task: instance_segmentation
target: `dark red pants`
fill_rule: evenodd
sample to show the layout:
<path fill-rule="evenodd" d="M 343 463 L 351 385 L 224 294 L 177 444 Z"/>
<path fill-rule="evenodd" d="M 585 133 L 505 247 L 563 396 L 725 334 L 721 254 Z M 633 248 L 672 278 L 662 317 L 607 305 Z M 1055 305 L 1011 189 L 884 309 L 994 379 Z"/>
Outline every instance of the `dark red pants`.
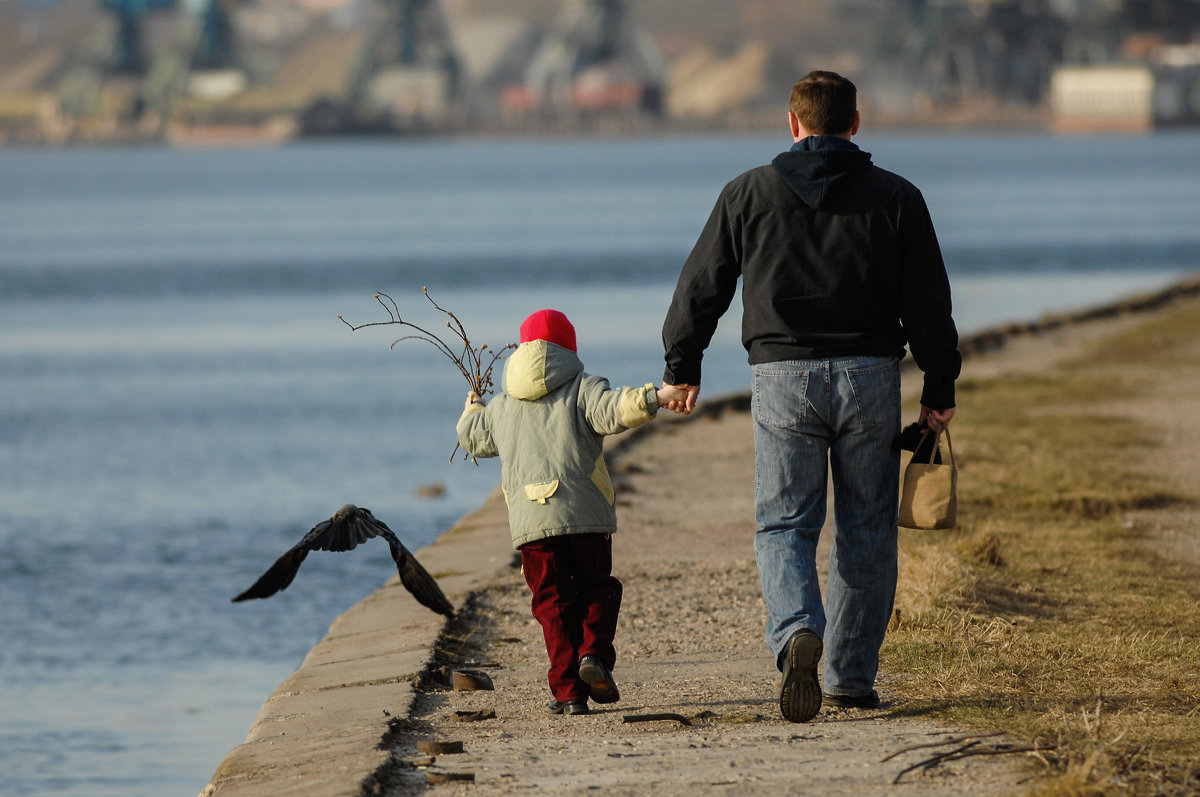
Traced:
<path fill-rule="evenodd" d="M 550 663 L 548 674 L 550 690 L 556 700 L 566 702 L 586 700 L 589 693 L 589 686 L 578 677 L 578 661 L 585 655 L 595 655 L 611 669 L 615 665 L 616 655 L 613 645 L 622 595 L 622 584 L 611 575 L 612 551 L 610 535 L 589 533 L 560 536 L 528 543 L 520 547 L 524 577 L 532 592 L 531 611 L 542 627 Z"/>

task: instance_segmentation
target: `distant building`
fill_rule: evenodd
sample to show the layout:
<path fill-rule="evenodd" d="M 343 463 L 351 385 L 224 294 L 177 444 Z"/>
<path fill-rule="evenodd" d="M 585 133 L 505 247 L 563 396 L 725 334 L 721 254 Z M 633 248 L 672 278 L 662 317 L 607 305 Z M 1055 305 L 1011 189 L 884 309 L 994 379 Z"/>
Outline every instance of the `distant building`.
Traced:
<path fill-rule="evenodd" d="M 1200 63 L 1182 64 L 1159 64 L 1061 66 L 1052 76 L 1050 93 L 1054 128 L 1064 132 L 1111 131 L 1141 132 L 1168 126 L 1200 124 Z"/>
<path fill-rule="evenodd" d="M 634 20 L 623 0 L 569 0 L 557 21 L 542 38 L 524 66 L 522 83 L 503 87 L 500 97 L 501 108 L 510 115 L 536 112 L 546 115 L 607 114 L 646 114 L 656 116 L 663 112 L 666 77 L 666 65 L 653 40 Z"/>

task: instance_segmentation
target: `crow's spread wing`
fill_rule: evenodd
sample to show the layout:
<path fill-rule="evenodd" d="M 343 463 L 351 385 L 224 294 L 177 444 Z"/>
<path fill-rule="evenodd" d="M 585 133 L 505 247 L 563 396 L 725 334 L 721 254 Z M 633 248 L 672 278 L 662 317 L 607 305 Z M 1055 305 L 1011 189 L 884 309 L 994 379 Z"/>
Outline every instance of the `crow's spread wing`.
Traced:
<path fill-rule="evenodd" d="M 299 543 L 283 555 L 248 589 L 232 600 L 238 602 L 254 598 L 266 598 L 286 588 L 292 581 L 309 551 L 322 550 L 339 552 L 351 550 L 364 541 L 385 533 L 391 535 L 390 529 L 375 519 L 369 510 L 346 504 L 330 518 L 314 526 Z"/>
<path fill-rule="evenodd" d="M 449 617 L 454 615 L 454 607 L 445 596 L 436 581 L 394 534 L 389 531 L 383 535 L 389 543 L 392 557 L 396 565 L 401 583 L 421 604 L 436 612 Z"/>
<path fill-rule="evenodd" d="M 248 589 L 234 598 L 234 603 L 254 598 L 266 598 L 286 588 L 292 581 L 309 551 L 322 550 L 338 552 L 352 550 L 365 540 L 382 536 L 388 543 L 402 583 L 421 604 L 440 614 L 451 616 L 454 610 L 433 578 L 383 522 L 376 519 L 370 510 L 346 504 L 329 519 L 314 526 L 297 545 L 284 554 Z"/>
<path fill-rule="evenodd" d="M 308 549 L 297 546 L 282 555 L 250 588 L 233 598 L 233 602 L 238 602 L 253 598 L 266 598 L 287 587 L 293 580 L 301 564 L 308 553 Z"/>

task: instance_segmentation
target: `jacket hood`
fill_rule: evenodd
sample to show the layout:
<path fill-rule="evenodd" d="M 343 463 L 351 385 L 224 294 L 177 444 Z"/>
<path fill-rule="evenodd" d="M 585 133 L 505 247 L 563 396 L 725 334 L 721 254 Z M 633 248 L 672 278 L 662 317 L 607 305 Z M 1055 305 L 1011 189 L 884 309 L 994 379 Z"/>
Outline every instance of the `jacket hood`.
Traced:
<path fill-rule="evenodd" d="M 782 178 L 804 203 L 817 210 L 826 209 L 831 201 L 845 184 L 853 182 L 871 166 L 871 156 L 846 139 L 834 136 L 812 136 L 795 143 L 790 150 L 777 156 L 771 163 Z"/>
<path fill-rule="evenodd" d="M 514 399 L 537 400 L 573 379 L 583 371 L 583 363 L 575 353 L 556 344 L 543 340 L 534 340 L 520 345 L 506 361 L 503 376 L 504 392 Z"/>

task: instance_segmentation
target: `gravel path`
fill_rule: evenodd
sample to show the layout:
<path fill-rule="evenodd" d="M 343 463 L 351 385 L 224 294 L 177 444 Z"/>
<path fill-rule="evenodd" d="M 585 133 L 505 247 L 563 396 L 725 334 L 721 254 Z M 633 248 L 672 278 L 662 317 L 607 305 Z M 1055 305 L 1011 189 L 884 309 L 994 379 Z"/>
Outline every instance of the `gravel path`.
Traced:
<path fill-rule="evenodd" d="M 434 687 L 418 694 L 411 721 L 392 740 L 396 761 L 382 794 L 412 794 L 429 787 L 437 794 L 733 794 L 804 793 L 871 795 L 997 795 L 1015 792 L 1024 772 L 1015 758 L 972 758 L 892 781 L 907 767 L 932 755 L 925 749 L 882 760 L 895 751 L 965 735 L 965 731 L 899 715 L 903 707 L 888 696 L 886 675 L 879 686 L 885 704 L 878 710 L 825 710 L 810 724 L 784 722 L 778 709 L 779 677 L 763 640 L 764 611 L 753 553 L 753 444 L 750 418 L 744 410 L 734 408 L 683 422 L 657 421 L 659 428 L 628 441 L 612 459 L 618 488 L 621 529 L 614 537 L 614 569 L 625 589 L 617 646 L 621 701 L 583 717 L 546 714 L 545 653 L 538 624 L 530 617 L 528 591 L 516 567 L 483 593 L 465 621 L 464 667 L 485 670 L 496 685 L 493 691 L 452 691 Z M 417 750 L 418 739 L 463 742 L 464 753 L 436 756 L 432 766 Z M 626 717 L 673 713 L 680 719 L 627 722 Z M 463 723 L 458 713 L 495 713 L 495 718 Z M 473 782 L 428 786 L 429 780 L 473 776 Z"/>

